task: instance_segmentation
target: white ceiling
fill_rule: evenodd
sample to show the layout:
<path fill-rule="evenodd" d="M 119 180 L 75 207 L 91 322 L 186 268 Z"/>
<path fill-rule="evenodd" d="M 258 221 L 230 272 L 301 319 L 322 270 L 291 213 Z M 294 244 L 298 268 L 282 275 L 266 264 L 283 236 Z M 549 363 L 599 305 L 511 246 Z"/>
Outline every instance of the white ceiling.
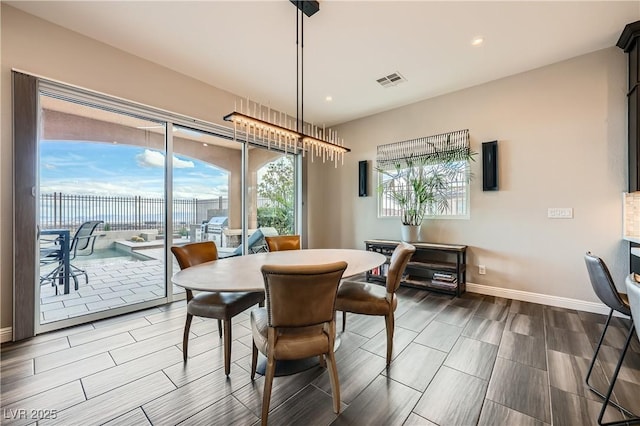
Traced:
<path fill-rule="evenodd" d="M 407 1 L 363 1 L 325 0 L 320 2 L 320 11 L 310 18 L 305 18 L 304 119 L 317 124 L 336 124 L 515 74 L 614 45 L 625 25 L 640 19 L 640 1 L 513 1 L 509 2 Z M 296 9 L 288 0 L 263 1 L 125 1 L 121 2 L 61 1 L 6 2 L 16 8 L 223 89 L 295 115 L 296 95 L 295 29 Z M 409 82 L 390 88 L 382 88 L 375 80 L 398 70 Z M 470 43 L 477 35 L 484 38 L 483 46 L 475 47 Z M 324 101 L 327 95 L 334 97 L 332 102 Z"/>

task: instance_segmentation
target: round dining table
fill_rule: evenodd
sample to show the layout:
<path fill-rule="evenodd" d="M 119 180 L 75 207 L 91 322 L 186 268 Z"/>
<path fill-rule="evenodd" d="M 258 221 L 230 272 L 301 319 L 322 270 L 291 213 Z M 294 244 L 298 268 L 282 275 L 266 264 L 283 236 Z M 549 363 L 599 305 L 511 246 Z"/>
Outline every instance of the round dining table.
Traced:
<path fill-rule="evenodd" d="M 242 256 L 224 258 L 190 267 L 176 273 L 172 278 L 173 283 L 184 288 L 197 291 L 239 292 L 254 291 L 264 291 L 264 282 L 261 270 L 262 265 L 268 264 L 275 265 L 306 265 L 330 263 L 340 261 L 346 261 L 348 266 L 343 274 L 343 278 L 351 277 L 375 268 L 386 262 L 386 256 L 375 252 L 351 249 L 305 249 L 296 250 L 260 253 Z M 302 371 L 317 365 L 317 357 L 291 361 L 277 361 L 275 376 L 283 376 Z M 266 358 L 260 354 L 256 372 L 263 375 L 266 367 Z M 335 344 L 335 350 L 340 346 L 340 339 L 338 334 Z"/>
<path fill-rule="evenodd" d="M 240 292 L 255 291 L 264 291 L 264 282 L 260 267 L 265 264 L 276 265 L 303 265 L 322 264 L 343 261 L 347 262 L 347 267 L 342 278 L 347 278 L 367 271 L 382 265 L 386 260 L 385 256 L 379 253 L 369 251 L 350 249 L 305 249 L 303 250 L 296 250 L 260 253 L 243 256 L 230 257 L 189 267 L 176 273 L 172 278 L 173 283 L 184 288 L 197 291 Z"/>

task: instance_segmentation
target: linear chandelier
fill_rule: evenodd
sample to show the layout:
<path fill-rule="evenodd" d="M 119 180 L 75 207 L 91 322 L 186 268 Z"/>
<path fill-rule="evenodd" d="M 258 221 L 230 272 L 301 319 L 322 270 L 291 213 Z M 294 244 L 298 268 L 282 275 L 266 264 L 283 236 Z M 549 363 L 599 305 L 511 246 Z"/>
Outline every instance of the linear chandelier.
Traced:
<path fill-rule="evenodd" d="M 298 9 L 296 16 L 296 45 L 297 49 L 296 82 L 297 86 L 296 95 L 296 115 L 295 122 L 287 115 L 267 108 L 266 117 L 264 107 L 253 101 L 253 113 L 251 106 L 252 102 L 247 99 L 245 108 L 241 99 L 240 109 L 233 112 L 224 116 L 224 120 L 234 123 L 234 138 L 239 130 L 244 132 L 247 143 L 252 137 L 254 142 L 259 142 L 271 149 L 272 147 L 297 154 L 301 152 L 303 156 L 308 152 L 311 157 L 311 162 L 316 156 L 324 162 L 329 161 L 334 162 L 335 166 L 344 164 L 344 154 L 351 151 L 344 146 L 344 140 L 338 137 L 336 131 L 304 122 L 304 79 L 303 56 L 304 42 L 304 20 L 302 14 L 311 15 L 319 10 L 319 3 L 315 1 L 302 1 L 290 0 Z M 297 41 L 301 34 L 302 44 Z M 298 24 L 302 15 L 302 26 Z"/>

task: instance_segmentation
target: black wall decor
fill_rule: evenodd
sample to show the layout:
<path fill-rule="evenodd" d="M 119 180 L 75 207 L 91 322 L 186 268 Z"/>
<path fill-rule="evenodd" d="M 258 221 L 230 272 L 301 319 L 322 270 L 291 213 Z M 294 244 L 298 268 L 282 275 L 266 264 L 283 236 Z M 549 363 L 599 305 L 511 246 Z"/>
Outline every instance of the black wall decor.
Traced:
<path fill-rule="evenodd" d="M 498 190 L 498 160 L 497 141 L 491 141 L 482 143 L 483 178 L 483 191 L 493 191 Z"/>
<path fill-rule="evenodd" d="M 364 197 L 368 195 L 367 190 L 368 185 L 367 182 L 367 175 L 368 169 L 366 160 L 362 160 L 364 161 L 359 161 L 359 196 Z"/>

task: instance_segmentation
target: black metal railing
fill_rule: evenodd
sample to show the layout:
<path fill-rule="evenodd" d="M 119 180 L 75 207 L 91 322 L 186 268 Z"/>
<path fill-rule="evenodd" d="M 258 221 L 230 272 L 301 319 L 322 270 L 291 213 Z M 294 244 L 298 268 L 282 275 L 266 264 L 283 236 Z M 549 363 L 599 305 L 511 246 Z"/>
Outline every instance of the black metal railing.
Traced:
<path fill-rule="evenodd" d="M 120 196 L 102 196 L 66 194 L 58 192 L 40 195 L 40 229 L 63 228 L 74 229 L 87 220 L 104 220 L 103 230 L 126 230 L 157 229 L 160 233 L 164 233 L 164 219 L 165 203 L 164 199 L 135 196 L 126 197 Z M 229 203 L 227 198 L 220 197 L 216 199 L 173 199 L 173 221 L 175 229 L 180 229 L 185 225 L 202 223 L 212 216 L 224 216 L 228 214 Z"/>

